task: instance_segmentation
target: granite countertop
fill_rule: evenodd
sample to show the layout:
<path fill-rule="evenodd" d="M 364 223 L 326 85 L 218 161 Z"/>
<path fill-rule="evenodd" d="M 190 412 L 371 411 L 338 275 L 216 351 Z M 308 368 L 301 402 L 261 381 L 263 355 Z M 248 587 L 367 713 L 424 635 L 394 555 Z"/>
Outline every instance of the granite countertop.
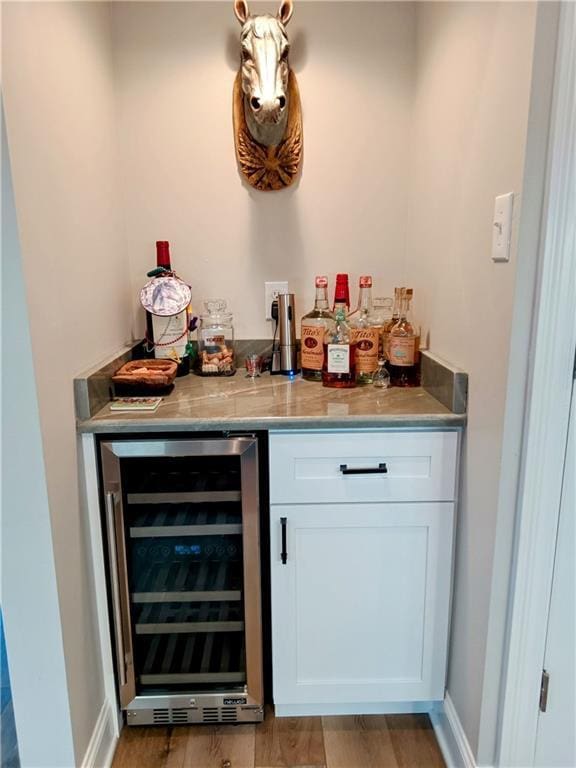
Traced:
<path fill-rule="evenodd" d="M 346 389 L 325 388 L 319 383 L 305 381 L 298 377 L 272 376 L 265 374 L 254 380 L 246 378 L 243 371 L 239 371 L 231 378 L 204 378 L 191 374 L 176 380 L 175 388 L 162 402 L 155 412 L 112 412 L 108 403 L 88 418 L 78 420 L 79 432 L 108 433 L 263 429 L 396 427 L 431 428 L 462 427 L 466 421 L 466 413 L 454 413 L 423 388 L 400 389 L 392 388 L 384 390 L 369 386 Z"/>

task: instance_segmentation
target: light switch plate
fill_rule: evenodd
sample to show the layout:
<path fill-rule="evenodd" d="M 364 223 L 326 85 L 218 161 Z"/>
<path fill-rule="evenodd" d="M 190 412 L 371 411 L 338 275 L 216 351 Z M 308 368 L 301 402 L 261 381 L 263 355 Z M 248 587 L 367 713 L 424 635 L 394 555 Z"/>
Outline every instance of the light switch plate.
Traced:
<path fill-rule="evenodd" d="M 510 257 L 510 246 L 512 226 L 512 218 L 514 193 L 511 192 L 495 198 L 492 239 L 492 260 L 495 262 L 508 262 Z"/>
<path fill-rule="evenodd" d="M 265 282 L 265 316 L 266 320 L 272 320 L 271 310 L 272 302 L 277 298 L 278 294 L 288 293 L 288 281 L 277 281 L 275 282 Z"/>

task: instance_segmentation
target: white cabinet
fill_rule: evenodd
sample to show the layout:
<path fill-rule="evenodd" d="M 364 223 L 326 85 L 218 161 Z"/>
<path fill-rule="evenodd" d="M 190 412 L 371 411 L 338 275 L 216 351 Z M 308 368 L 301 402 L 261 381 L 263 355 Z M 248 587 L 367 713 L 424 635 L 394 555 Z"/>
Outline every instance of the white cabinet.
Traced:
<path fill-rule="evenodd" d="M 458 433 L 299 433 L 270 434 L 271 495 L 271 570 L 272 594 L 273 691 L 277 714 L 293 714 L 414 710 L 417 704 L 444 698 L 454 521 L 454 497 Z M 421 487 L 414 491 L 406 481 L 403 495 L 397 482 L 392 495 L 386 484 L 388 470 L 401 455 L 410 467 L 427 464 L 431 488 L 429 500 L 423 500 Z M 337 494 L 328 479 L 306 486 L 306 479 L 321 473 L 334 473 Z M 353 470 L 372 470 L 366 474 L 342 474 L 341 465 Z M 403 482 L 401 475 L 390 479 Z"/>

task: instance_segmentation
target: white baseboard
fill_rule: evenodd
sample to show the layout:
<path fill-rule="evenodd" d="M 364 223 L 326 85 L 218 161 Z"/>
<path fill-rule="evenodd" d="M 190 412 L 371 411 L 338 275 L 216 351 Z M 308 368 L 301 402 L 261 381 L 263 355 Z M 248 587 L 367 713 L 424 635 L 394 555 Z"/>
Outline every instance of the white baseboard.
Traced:
<path fill-rule="evenodd" d="M 453 703 L 448 693 L 444 701 L 430 716 L 437 740 L 448 768 L 477 768 L 475 758 Z"/>
<path fill-rule="evenodd" d="M 112 712 L 108 702 L 104 702 L 97 720 L 89 743 L 85 754 L 81 764 L 81 768 L 110 768 L 118 739 L 114 726 Z"/>
<path fill-rule="evenodd" d="M 439 702 L 388 702 L 386 703 L 327 704 L 274 704 L 275 717 L 284 717 L 321 716 L 342 715 L 398 714 L 411 713 L 430 713 Z"/>

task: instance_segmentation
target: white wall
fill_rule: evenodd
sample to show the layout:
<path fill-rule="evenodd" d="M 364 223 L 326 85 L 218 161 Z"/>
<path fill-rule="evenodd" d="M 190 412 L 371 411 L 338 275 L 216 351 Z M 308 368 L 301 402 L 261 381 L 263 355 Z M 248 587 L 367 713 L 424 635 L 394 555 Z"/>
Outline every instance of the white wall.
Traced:
<path fill-rule="evenodd" d="M 313 306 L 314 275 L 348 270 L 353 276 L 353 302 L 356 298 L 358 274 L 373 273 L 377 290 L 388 294 L 403 280 L 409 127 L 414 65 L 414 6 L 410 3 L 339 3 L 309 2 L 298 4 L 288 29 L 292 44 L 291 62 L 297 74 L 303 103 L 304 145 L 303 175 L 296 187 L 277 193 L 256 192 L 242 183 L 236 166 L 232 126 L 232 85 L 238 66 L 239 28 L 230 3 L 129 2 L 113 4 L 113 25 L 119 89 L 119 129 L 126 229 L 135 306 L 146 272 L 155 262 L 154 240 L 170 239 L 175 267 L 192 285 L 196 310 L 201 300 L 218 294 L 228 299 L 235 316 L 238 338 L 271 338 L 271 323 L 264 320 L 264 280 L 288 279 L 302 313 Z M 276 7 L 266 3 L 249 7 L 272 10 Z M 142 320 L 136 322 L 135 332 L 142 335 Z"/>
<path fill-rule="evenodd" d="M 43 453 L 22 266 L 3 114 L 2 115 L 2 315 L 2 438 L 1 597 L 21 766 L 64 768 L 74 764 L 72 730 L 66 676 Z"/>
<path fill-rule="evenodd" d="M 478 754 L 479 765 L 492 764 L 502 727 L 501 699 L 504 695 L 503 681 L 508 653 L 507 627 L 509 618 L 509 598 L 513 592 L 513 579 L 517 496 L 522 463 L 522 444 L 526 403 L 534 366 L 531 346 L 533 315 L 539 290 L 540 229 L 544 202 L 548 196 L 546 186 L 548 145 L 553 98 L 560 3 L 539 3 L 537 16 L 530 109 L 518 243 L 518 261 L 511 333 L 505 418 L 503 434 L 497 522 L 493 560 L 490 605 Z"/>
<path fill-rule="evenodd" d="M 417 75 L 413 121 L 410 212 L 407 233 L 407 275 L 414 288 L 423 324 L 430 329 L 430 350 L 469 372 L 469 415 L 462 469 L 462 484 L 457 537 L 455 584 L 448 689 L 473 751 L 477 754 L 498 492 L 512 313 L 517 261 L 517 240 L 528 116 L 536 5 L 531 3 L 439 3 L 421 3 L 417 16 Z M 492 216 L 495 195 L 512 191 L 516 193 L 510 264 L 494 264 L 491 260 Z"/>
<path fill-rule="evenodd" d="M 86 519 L 79 505 L 72 376 L 120 347 L 129 338 L 129 288 L 125 254 L 122 245 L 116 178 L 115 109 L 108 5 L 96 3 L 22 3 L 6 3 L 3 10 L 3 80 L 8 135 L 30 320 L 62 624 L 69 698 L 73 716 L 76 765 L 81 761 L 102 704 L 103 695 L 90 565 L 86 543 Z"/>

